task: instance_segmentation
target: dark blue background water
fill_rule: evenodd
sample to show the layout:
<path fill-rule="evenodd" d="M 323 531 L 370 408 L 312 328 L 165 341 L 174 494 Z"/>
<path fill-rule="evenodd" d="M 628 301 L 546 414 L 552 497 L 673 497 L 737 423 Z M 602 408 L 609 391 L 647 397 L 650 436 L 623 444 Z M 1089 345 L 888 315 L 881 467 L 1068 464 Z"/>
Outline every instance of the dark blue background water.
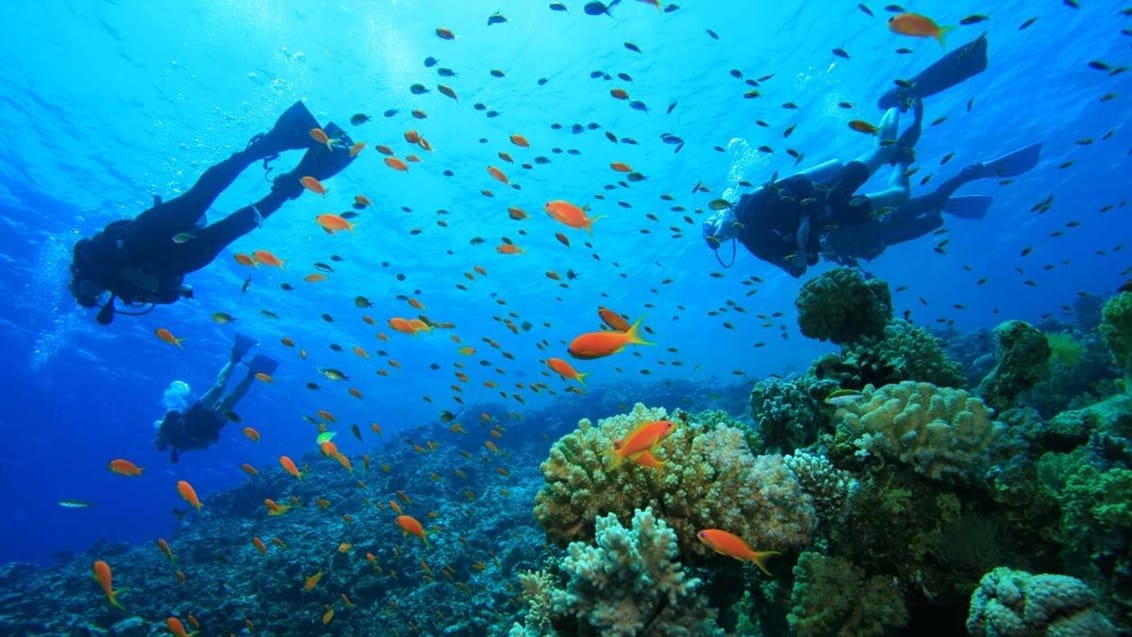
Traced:
<path fill-rule="evenodd" d="M 466 364 L 468 402 L 518 393 L 527 401 L 503 400 L 513 412 L 548 404 L 548 397 L 514 385 L 545 382 L 560 395 L 567 383 L 547 377 L 542 361 L 580 332 L 596 328 L 597 304 L 646 318 L 658 346 L 578 365 L 590 386 L 613 387 L 627 379 L 691 378 L 707 385 L 803 369 L 825 347 L 797 335 L 792 302 L 800 283 L 744 253 L 724 276 L 694 226 L 680 220 L 744 178 L 757 183 L 794 167 L 786 146 L 805 152 L 803 166 L 864 153 L 873 141 L 846 128 L 848 119 L 879 120 L 875 99 L 898 77 L 909 77 L 944 53 L 934 41 L 902 38 L 887 31 L 882 4 L 870 19 L 851 2 L 690 3 L 669 14 L 626 0 L 608 16 L 585 16 L 578 1 L 560 14 L 539 1 L 506 2 L 224 3 L 56 2 L 8 7 L 0 39 L 0 66 L 6 84 L 0 107 L 0 256 L 0 375 L 0 560 L 49 560 L 55 552 L 84 549 L 97 539 L 143 541 L 172 528 L 176 479 L 189 479 L 203 497 L 245 479 L 240 463 L 265 467 L 314 449 L 314 428 L 301 418 L 319 408 L 334 411 L 341 424 L 379 422 L 390 435 L 453 409 L 454 362 Z M 1089 60 L 1130 65 L 1131 19 L 1119 15 L 1120 3 L 1083 1 L 1079 10 L 1054 2 L 931 3 L 910 7 L 951 25 L 970 13 L 989 12 L 990 20 L 949 34 L 949 49 L 989 31 L 990 70 L 927 103 L 927 119 L 949 118 L 926 131 L 919 149 L 921 171 L 944 179 L 962 166 L 1037 141 L 1046 144 L 1041 166 L 1005 189 L 984 181 L 960 192 L 996 196 L 990 217 L 978 222 L 950 221 L 947 254 L 935 253 L 933 236 L 893 249 L 866 267 L 902 290 L 895 298 L 921 325 L 952 320 L 963 331 L 1060 311 L 1080 290 L 1106 294 L 1127 278 L 1130 192 L 1129 74 L 1111 75 L 1088 68 Z M 324 122 L 367 111 L 375 120 L 350 132 L 371 147 L 345 174 L 329 181 L 327 200 L 307 193 L 190 280 L 198 299 L 101 329 L 65 293 L 70 248 L 76 239 L 147 208 L 153 192 L 170 198 L 189 186 L 204 168 L 239 148 L 299 98 Z M 260 350 L 284 361 L 272 385 L 256 385 L 237 411 L 264 435 L 257 446 L 229 426 L 218 446 L 172 464 L 151 446 L 164 388 L 181 378 L 199 395 L 213 380 L 237 328 L 262 340 Z M 456 322 L 456 330 L 378 341 L 352 300 L 361 293 L 377 305 L 366 311 L 378 321 L 417 314 L 397 294 L 420 298 L 431 320 Z M 560 198 L 591 204 L 601 219 L 591 237 L 561 227 L 540 212 L 545 201 Z M 385 168 L 373 144 L 413 153 L 401 136 L 408 128 L 421 131 L 436 149 L 403 175 Z M 312 221 L 321 212 L 344 209 L 358 192 L 374 200 L 353 234 L 327 236 Z M 238 208 L 267 191 L 261 171 L 253 167 L 216 204 L 213 216 Z M 268 248 L 289 262 L 283 271 L 239 267 L 230 254 Z M 366 398 L 358 400 L 317 374 L 317 365 L 345 369 Z M 649 180 L 613 190 L 612 161 L 628 162 Z M 312 286 L 300 280 L 333 253 L 345 259 L 328 281 Z M 773 73 L 757 100 L 742 99 L 747 87 L 727 73 L 735 67 L 751 78 Z M 120 456 L 146 467 L 139 480 L 114 476 L 105 465 Z M 416 83 L 452 85 L 461 99 L 409 93 Z M 646 114 L 608 96 L 616 85 L 649 104 Z M 522 190 L 507 189 L 486 175 L 488 164 L 504 169 Z M 500 323 L 510 311 L 534 327 L 515 336 Z M 158 326 L 185 338 L 183 352 L 154 338 Z M 509 258 L 493 251 L 504 235 L 527 251 Z M 459 74 L 442 80 L 422 62 L 429 55 Z M 775 147 L 774 155 L 715 151 L 743 145 Z M 543 275 L 569 269 L 579 276 L 565 289 Z M 667 131 L 688 141 L 679 155 L 659 139 Z M 81 498 L 97 505 L 83 510 L 59 508 L 60 498 Z M 279 342 L 286 335 L 311 352 L 306 362 Z M 591 79 L 593 70 L 628 73 L 633 81 Z M 238 317 L 237 325 L 216 325 L 208 317 L 219 310 Z M 506 141 L 512 132 L 527 135 L 533 148 L 522 150 Z M 337 439 L 355 457 L 364 448 L 347 433 Z M 641 143 L 613 145 L 602 135 L 606 129 Z M 539 154 L 553 161 L 528 171 L 518 166 Z M 1053 210 L 1040 216 L 1029 209 L 1051 195 Z M 532 215 L 521 223 L 507 218 L 512 204 Z M 574 136 L 569 126 L 591 122 L 602 128 Z M 472 282 L 463 276 L 478 263 L 490 273 Z M 509 18 L 508 24 L 485 26 L 496 8 Z M 747 311 L 713 315 L 731 299 Z M 478 101 L 502 114 L 493 120 L 471 106 Z M 460 356 L 452 332 L 478 353 Z M 383 348 L 402 365 L 391 369 L 375 351 Z M 567 230 L 574 247 L 562 247 L 552 235 Z M 453 42 L 436 38 L 439 25 L 458 34 Z M 515 358 L 509 361 L 483 340 L 491 338 Z M 371 352 L 368 361 L 349 353 L 356 343 Z M 765 280 L 759 287 L 740 283 L 752 274 Z M 249 273 L 255 279 L 247 295 L 239 287 Z M 690 194 L 698 182 L 712 192 Z"/>

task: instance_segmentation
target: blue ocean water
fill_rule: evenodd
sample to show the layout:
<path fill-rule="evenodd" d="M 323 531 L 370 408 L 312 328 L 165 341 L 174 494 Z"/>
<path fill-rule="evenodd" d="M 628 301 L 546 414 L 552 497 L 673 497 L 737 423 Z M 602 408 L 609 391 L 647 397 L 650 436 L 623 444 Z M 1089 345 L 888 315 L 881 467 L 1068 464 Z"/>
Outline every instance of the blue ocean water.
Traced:
<path fill-rule="evenodd" d="M 596 329 L 598 304 L 644 319 L 657 345 L 578 365 L 592 388 L 681 377 L 712 385 L 799 371 L 829 346 L 799 336 L 792 304 L 801 282 L 741 251 L 732 269 L 721 268 L 699 235 L 707 204 L 742 178 L 758 183 L 796 168 L 787 147 L 805 153 L 801 166 L 863 154 L 875 140 L 847 128 L 849 119 L 878 120 L 876 97 L 944 52 L 934 40 L 898 37 L 886 29 L 881 5 L 870 18 L 852 2 L 758 3 L 688 2 L 669 12 L 626 0 L 605 15 L 586 15 L 578 1 L 561 13 L 539 1 L 492 2 L 20 2 L 7 8 L 0 45 L 3 74 L 0 193 L 3 395 L 0 417 L 0 560 L 51 562 L 57 553 L 83 551 L 98 539 L 138 542 L 171 532 L 181 502 L 171 484 L 188 478 L 203 497 L 244 481 L 240 463 L 266 466 L 313 448 L 313 429 L 301 416 L 326 408 L 343 423 L 380 423 L 388 435 L 437 420 L 440 409 L 459 410 L 451 384 L 468 403 L 495 401 L 516 412 L 548 406 L 553 397 L 528 385 L 544 381 L 560 397 L 568 383 L 548 375 L 543 363 L 579 332 Z M 1091 59 L 1127 64 L 1130 40 L 1119 3 L 1082 1 L 1077 9 L 1062 3 L 929 3 L 915 8 L 946 24 L 985 11 L 990 19 L 949 33 L 948 48 L 988 32 L 991 65 L 985 73 L 927 101 L 928 127 L 917 150 L 922 170 L 946 177 L 963 166 L 1040 140 L 1045 146 L 1039 167 L 1004 187 L 989 181 L 968 185 L 962 194 L 994 194 L 994 208 L 983 221 L 949 220 L 946 251 L 930 236 L 891 249 L 864 268 L 893 285 L 896 305 L 926 325 L 946 321 L 963 331 L 992 326 L 1007 317 L 1035 321 L 1072 303 L 1079 291 L 1108 294 L 1128 277 L 1130 137 L 1130 76 L 1091 69 Z M 336 121 L 369 146 L 346 172 L 328 181 L 326 199 L 308 192 L 189 279 L 197 298 L 102 328 L 67 295 L 68 263 L 74 241 L 188 188 L 204 169 L 239 149 L 295 100 L 303 100 L 321 121 Z M 181 379 L 199 396 L 214 379 L 236 330 L 259 338 L 261 351 L 283 361 L 272 383 L 255 386 L 237 411 L 264 436 L 256 445 L 230 425 L 217 446 L 171 463 L 151 442 L 167 385 Z M 559 226 L 542 212 L 544 202 L 561 197 L 601 214 L 591 236 Z M 218 200 L 211 214 L 222 215 L 261 197 L 270 186 L 255 166 Z M 352 233 L 326 234 L 312 220 L 316 214 L 347 209 L 357 193 L 374 200 Z M 387 317 L 417 315 L 402 298 L 420 299 L 429 318 L 456 326 L 409 338 L 383 327 Z M 434 146 L 403 174 L 384 167 L 377 143 L 412 153 L 402 135 L 419 130 Z M 231 255 L 266 248 L 287 261 L 284 270 L 241 267 Z M 120 456 L 146 468 L 142 480 L 114 476 L 105 465 Z M 318 365 L 345 370 L 363 400 L 317 374 Z M 623 187 L 609 163 L 625 161 L 648 178 Z M 324 283 L 301 281 L 332 254 L 342 258 Z M 750 78 L 772 75 L 752 100 L 731 68 Z M 619 86 L 647 105 L 647 113 L 609 96 Z M 157 327 L 185 338 L 182 350 L 156 339 Z M 525 249 L 521 256 L 496 253 L 503 236 Z M 491 179 L 487 165 L 505 170 L 516 189 Z M 89 509 L 60 508 L 67 497 L 96 503 Z M 209 316 L 222 310 L 238 318 L 235 324 L 215 324 Z M 279 341 L 285 336 L 310 353 L 305 361 Z M 679 153 L 660 139 L 665 132 L 686 140 Z M 342 451 L 358 455 L 363 447 L 344 434 Z M 510 332 L 503 319 L 531 323 L 530 331 Z M 360 127 L 346 125 L 358 111 L 374 118 Z M 518 132 L 532 142 L 528 150 L 507 141 Z M 510 205 L 529 212 L 527 221 L 508 218 Z M 577 274 L 563 286 L 543 273 Z M 359 294 L 376 304 L 363 312 L 353 304 Z M 469 383 L 453 377 L 456 362 L 464 363 Z M 455 89 L 458 101 L 439 94 L 438 82 Z M 455 40 L 437 38 L 437 27 L 452 29 Z M 610 143 L 604 130 L 637 143 Z M 371 352 L 368 360 L 350 353 L 355 344 Z M 486 25 L 497 8 L 509 21 Z M 1030 209 L 1052 196 L 1049 213 Z M 454 69 L 456 77 L 437 78 L 438 67 Z M 409 92 L 415 82 L 431 88 L 421 96 Z M 735 150 L 766 145 L 775 153 Z M 521 168 L 540 154 L 551 161 Z M 276 162 L 287 170 L 298 152 Z"/>

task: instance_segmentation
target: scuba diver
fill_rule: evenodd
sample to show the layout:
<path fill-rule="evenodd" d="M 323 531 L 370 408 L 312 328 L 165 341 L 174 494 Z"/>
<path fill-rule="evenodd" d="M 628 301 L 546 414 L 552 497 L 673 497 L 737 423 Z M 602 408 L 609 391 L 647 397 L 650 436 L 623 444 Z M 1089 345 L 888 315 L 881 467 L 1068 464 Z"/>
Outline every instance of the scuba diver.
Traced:
<path fill-rule="evenodd" d="M 163 451 L 171 447 L 171 461 L 177 462 L 181 451 L 205 449 L 218 441 L 220 431 L 234 415 L 232 411 L 237 403 L 247 392 L 258 374 L 272 374 L 278 366 L 277 361 L 261 354 L 256 354 L 247 364 L 247 373 L 231 393 L 224 394 L 228 382 L 237 365 L 256 341 L 242 334 L 236 334 L 230 357 L 220 372 L 212 387 L 197 401 L 185 410 L 169 410 L 159 423 L 155 443 L 157 450 Z"/>
<path fill-rule="evenodd" d="M 835 159 L 783 179 L 775 179 L 742 196 L 735 205 L 720 210 L 703 223 L 703 237 L 720 261 L 718 250 L 727 239 L 740 241 L 752 254 L 798 278 L 824 254 L 827 259 L 844 264 L 856 264 L 858 258 L 873 259 L 889 245 L 917 238 L 940 227 L 943 211 L 960 218 L 976 219 L 984 216 L 992 200 L 986 196 L 952 197 L 960 186 L 977 179 L 1018 175 L 1032 169 L 1039 161 L 1041 145 L 1036 144 L 994 160 L 970 165 L 926 195 L 913 198 L 910 192 L 909 167 L 915 160 L 914 148 L 922 132 L 923 98 L 939 93 L 985 70 L 987 63 L 986 34 L 941 58 L 910 81 L 903 81 L 879 99 L 879 107 L 887 109 L 875 130 L 879 144 L 848 164 Z M 883 165 L 894 166 L 887 188 L 878 192 L 858 195 L 856 191 Z M 898 137 L 900 113 L 912 108 L 914 122 Z"/>
<path fill-rule="evenodd" d="M 192 298 L 192 289 L 182 283 L 186 274 L 205 267 L 230 243 L 252 231 L 290 199 L 299 198 L 304 188 L 300 180 L 309 176 L 321 181 L 337 174 L 353 160 L 349 150 L 352 140 L 332 122 L 323 129 L 328 140 L 316 141 L 318 122 L 302 102 L 296 102 L 281 115 L 270 132 L 253 136 L 245 148 L 206 170 L 190 190 L 166 202 L 155 196 L 153 206 L 134 219 L 114 221 L 92 237 L 79 240 L 74 247 L 69 289 L 79 304 L 87 308 L 100 307 L 96 320 L 103 325 L 111 323 L 116 312 L 129 315 L 146 314 L 158 304 L 171 304 L 182 298 Z M 225 218 L 209 224 L 204 214 L 222 191 L 229 187 L 243 170 L 262 159 L 265 169 L 283 150 L 307 149 L 295 169 L 274 179 L 270 193 L 258 202 L 235 211 Z M 100 300 L 109 291 L 109 299 Z"/>

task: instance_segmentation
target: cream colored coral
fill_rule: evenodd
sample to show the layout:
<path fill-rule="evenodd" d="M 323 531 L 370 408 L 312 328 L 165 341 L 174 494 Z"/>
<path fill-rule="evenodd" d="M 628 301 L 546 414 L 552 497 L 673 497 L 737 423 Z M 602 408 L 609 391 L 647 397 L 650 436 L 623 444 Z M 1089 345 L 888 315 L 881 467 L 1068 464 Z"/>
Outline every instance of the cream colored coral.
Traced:
<path fill-rule="evenodd" d="M 991 410 L 979 399 L 962 390 L 937 387 L 929 383 L 908 381 L 879 388 L 866 387 L 862 400 L 843 407 L 836 412 L 837 442 L 855 445 L 859 457 L 878 456 L 906 464 L 925 477 L 944 482 L 969 482 L 981 479 L 989 465 L 991 452 L 1001 435 L 1003 425 L 991 419 Z"/>

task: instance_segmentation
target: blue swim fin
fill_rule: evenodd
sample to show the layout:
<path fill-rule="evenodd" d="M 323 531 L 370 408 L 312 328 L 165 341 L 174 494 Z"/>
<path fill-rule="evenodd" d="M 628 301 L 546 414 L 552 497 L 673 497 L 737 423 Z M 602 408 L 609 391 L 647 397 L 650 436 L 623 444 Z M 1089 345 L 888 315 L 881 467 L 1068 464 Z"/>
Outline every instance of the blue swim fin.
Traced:
<path fill-rule="evenodd" d="M 982 163 L 987 171 L 986 177 L 1010 177 L 1022 174 L 1034 168 L 1038 164 L 1043 143 L 1036 143 L 998 158 Z"/>
<path fill-rule="evenodd" d="M 947 199 L 942 206 L 943 211 L 955 217 L 966 219 L 980 219 L 984 217 L 993 201 L 992 196 L 972 195 L 970 196 L 958 196 Z"/>
<path fill-rule="evenodd" d="M 263 373 L 269 375 L 275 372 L 278 366 L 278 361 L 262 354 L 257 354 L 248 362 L 249 374 L 253 374 Z"/>

